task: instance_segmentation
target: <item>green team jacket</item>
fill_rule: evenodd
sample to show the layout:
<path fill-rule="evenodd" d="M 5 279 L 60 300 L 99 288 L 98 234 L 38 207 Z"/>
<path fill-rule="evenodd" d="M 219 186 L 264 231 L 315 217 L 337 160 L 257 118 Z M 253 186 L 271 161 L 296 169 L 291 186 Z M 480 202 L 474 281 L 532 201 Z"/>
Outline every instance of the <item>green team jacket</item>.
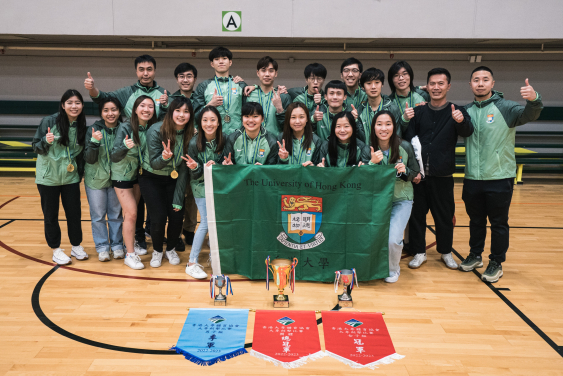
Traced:
<path fill-rule="evenodd" d="M 308 93 L 308 86 L 304 87 L 298 87 L 289 89 L 288 92 L 293 102 L 300 102 L 306 105 L 312 120 L 314 124 L 315 122 L 313 116 L 316 109 L 317 105 L 314 101 L 314 96 L 309 94 Z M 320 92 L 321 96 L 321 101 L 319 105 L 327 104 L 324 98 L 324 92 L 321 88 Z"/>
<path fill-rule="evenodd" d="M 125 143 L 126 136 L 133 140 L 133 132 L 129 122 L 125 122 L 120 124 L 116 134 L 113 147 L 110 156 L 112 162 L 111 175 L 111 180 L 122 181 L 136 181 L 140 165 L 146 171 L 153 172 L 148 159 L 148 154 L 146 138 L 147 128 L 139 125 L 139 133 L 140 145 L 136 145 L 132 148 L 128 149 Z M 140 156 L 142 159 L 142 165 L 140 162 Z M 141 155 L 139 155 L 139 148 L 141 151 Z"/>
<path fill-rule="evenodd" d="M 100 90 L 97 97 L 91 97 L 95 103 L 99 103 L 101 100 L 111 96 L 117 99 L 121 105 L 123 112 L 127 118 L 131 117 L 133 105 L 136 99 L 142 95 L 146 95 L 152 98 L 155 102 L 155 109 L 157 118 L 162 118 L 165 113 L 168 106 L 163 106 L 160 108 L 159 103 L 161 95 L 164 94 L 164 89 L 159 86 L 156 81 L 153 81 L 153 87 L 145 87 L 138 82 L 133 85 L 124 87 L 115 91 L 109 92 L 104 92 Z"/>
<path fill-rule="evenodd" d="M 313 133 L 313 138 L 311 144 L 307 150 L 302 148 L 302 143 L 303 139 L 297 139 L 294 137 L 292 137 L 293 141 L 292 148 L 291 147 L 292 152 L 287 159 L 279 159 L 279 164 L 301 165 L 302 164 L 309 161 L 313 162 L 314 165 L 316 165 L 322 161 L 321 150 L 323 146 L 326 142 L 321 139 L 320 137 Z M 283 138 L 283 134 L 279 134 L 278 140 L 281 145 Z M 286 145 L 286 150 L 290 150 L 288 145 Z"/>
<path fill-rule="evenodd" d="M 242 126 L 241 114 L 241 110 L 243 102 L 243 92 L 247 84 L 243 81 L 235 84 L 232 80 L 233 76 L 227 77 L 216 77 L 220 87 L 216 88 L 215 77 L 202 82 L 198 85 L 192 97 L 192 101 L 197 122 L 199 123 L 199 116 L 201 111 L 212 98 L 215 91 L 217 88 L 217 95 L 223 94 L 223 105 L 216 107 L 220 113 L 222 118 L 222 124 L 223 132 L 229 135 Z M 230 122 L 225 122 L 226 108 L 230 117 Z M 230 102 L 227 109 L 227 102 L 229 89 L 230 87 Z"/>
<path fill-rule="evenodd" d="M 399 147 L 399 155 L 402 157 L 402 161 L 406 168 L 406 173 L 408 177 L 408 182 L 396 177 L 395 182 L 393 202 L 403 201 L 405 200 L 412 201 L 414 197 L 413 190 L 412 181 L 420 171 L 419 165 L 417 161 L 411 144 L 407 140 L 402 140 Z M 389 153 L 386 157 L 385 153 L 383 159 L 378 165 L 389 165 L 389 157 L 391 154 L 391 149 L 389 149 Z M 370 159 L 369 165 L 374 165 Z"/>
<path fill-rule="evenodd" d="M 397 130 L 397 134 L 401 136 L 403 132 L 407 129 L 409 122 L 403 118 L 401 111 L 395 103 L 387 96 L 382 96 L 380 106 L 374 112 L 368 102 L 362 105 L 358 109 L 358 117 L 356 122 L 357 128 L 357 138 L 364 142 L 369 143 L 369 139 L 371 131 L 371 122 L 377 113 L 382 110 L 388 110 L 393 114 L 398 125 Z"/>
<path fill-rule="evenodd" d="M 492 97 L 482 102 L 475 101 L 465 106 L 474 126 L 474 131 L 472 135 L 465 138 L 466 152 L 465 178 L 473 180 L 495 180 L 516 177 L 515 142 L 516 127 L 538 119 L 543 108 L 542 100 L 539 93 L 534 101 L 527 101 L 525 107 L 513 101 L 505 100 L 502 92 L 494 91 Z"/>
<path fill-rule="evenodd" d="M 180 92 L 182 91 L 178 90 L 177 91 L 169 95 L 169 103 L 176 98 L 181 97 L 185 97 L 185 95 Z M 192 100 L 192 106 L 193 104 L 193 98 L 194 94 L 192 91 L 192 93 L 188 99 L 190 99 L 191 102 Z"/>
<path fill-rule="evenodd" d="M 56 121 L 58 114 L 53 114 L 42 119 L 32 141 L 33 150 L 37 154 L 36 167 L 36 179 L 34 183 L 49 186 L 57 186 L 71 184 L 80 182 L 84 169 L 83 151 L 84 147 L 78 144 L 77 135 L 76 123 L 72 123 L 69 129 L 69 145 L 67 154 L 67 148 L 58 142 L 60 135 Z M 56 138 L 52 144 L 47 143 L 46 136 L 49 127 Z M 67 172 L 67 167 L 71 162 L 75 169 L 71 172 Z"/>
<path fill-rule="evenodd" d="M 367 103 L 368 98 L 366 93 L 365 92 L 362 88 L 358 87 L 353 94 L 347 92 L 347 96 L 345 102 L 344 102 L 346 106 L 351 108 L 351 104 L 352 105 L 357 109 L 359 108 L 361 104 L 363 104 Z"/>
<path fill-rule="evenodd" d="M 216 140 L 206 142 L 204 151 L 200 152 L 197 147 L 197 137 L 193 137 L 190 142 L 188 148 L 188 155 L 199 164 L 196 169 L 190 171 L 191 180 L 190 183 L 194 198 L 205 198 L 204 166 L 209 161 L 213 160 L 216 164 L 221 165 L 224 159 L 224 155 L 223 151 L 219 152 L 215 152 L 216 148 Z M 228 136 L 224 135 L 222 136 L 225 138 Z"/>
<path fill-rule="evenodd" d="M 406 107 L 406 102 L 408 101 L 410 107 L 414 108 L 419 105 L 423 102 L 429 102 L 430 98 L 429 94 L 425 91 L 420 89 L 419 87 L 415 87 L 415 90 L 410 92 L 408 96 L 402 96 L 394 92 L 388 97 L 397 105 L 400 110 L 402 115 Z"/>
<path fill-rule="evenodd" d="M 175 169 L 178 173 L 178 176 L 174 193 L 173 206 L 176 209 L 182 209 L 184 202 L 185 191 L 189 177 L 189 173 L 185 161 L 180 157 L 184 155 L 184 147 L 183 143 L 184 133 L 184 129 L 176 131 L 176 141 L 173 157 L 165 161 L 162 156 L 163 148 L 162 142 L 167 143 L 167 140 L 163 140 L 160 132 L 163 122 L 159 122 L 152 125 L 147 132 L 147 146 L 150 165 L 152 168 L 152 173 L 162 176 L 170 176 Z"/>
<path fill-rule="evenodd" d="M 281 94 L 280 96 L 282 103 L 283 110 L 281 113 L 277 113 L 275 106 L 271 102 L 272 91 L 268 94 L 264 93 L 261 87 L 255 84 L 256 89 L 252 91 L 248 97 L 244 97 L 244 102 L 255 102 L 261 104 L 264 112 L 265 118 L 263 125 L 268 132 L 276 136 L 283 131 L 285 116 L 285 110 L 288 105 L 292 103 L 291 97 L 287 94 Z M 277 92 L 277 88 L 273 90 Z"/>
<path fill-rule="evenodd" d="M 230 134 L 227 139 L 223 155 L 228 156 L 230 152 L 233 164 L 240 164 L 245 165 L 259 163 L 263 165 L 276 165 L 279 159 L 278 154 L 279 150 L 276 137 L 262 127 L 260 130 L 259 136 L 252 140 L 247 136 L 244 128 L 237 129 L 234 133 Z"/>
<path fill-rule="evenodd" d="M 348 150 L 349 148 L 349 144 L 343 144 L 338 141 L 338 159 L 336 165 L 333 163 L 331 163 L 328 151 L 328 142 L 325 142 L 321 148 L 321 162 L 323 157 L 325 160 L 325 167 L 346 167 L 346 163 L 348 159 L 349 154 Z M 369 147 L 360 140 L 358 138 L 356 148 L 357 148 L 355 165 L 357 165 L 360 161 L 366 164 L 370 161 L 371 155 L 371 151 Z"/>
<path fill-rule="evenodd" d="M 112 165 L 110 156 L 119 126 L 119 123 L 113 128 L 106 127 L 104 120 L 98 120 L 86 130 L 84 157 L 86 163 L 85 170 L 84 182 L 87 187 L 98 190 L 111 187 L 111 175 Z M 92 128 L 95 132 L 100 131 L 104 135 L 100 141 L 92 137 Z"/>
<path fill-rule="evenodd" d="M 315 122 L 312 123 L 313 127 L 313 132 L 323 140 L 327 141 L 330 135 L 333 118 L 337 115 L 330 112 L 328 104 L 326 102 L 319 106 L 319 110 L 323 113 L 323 117 L 321 121 Z M 349 106 L 344 106 L 340 112 L 344 111 L 349 112 L 353 109 Z M 311 121 L 313 121 L 313 114 L 311 117 Z M 351 125 L 354 126 L 354 124 Z"/>

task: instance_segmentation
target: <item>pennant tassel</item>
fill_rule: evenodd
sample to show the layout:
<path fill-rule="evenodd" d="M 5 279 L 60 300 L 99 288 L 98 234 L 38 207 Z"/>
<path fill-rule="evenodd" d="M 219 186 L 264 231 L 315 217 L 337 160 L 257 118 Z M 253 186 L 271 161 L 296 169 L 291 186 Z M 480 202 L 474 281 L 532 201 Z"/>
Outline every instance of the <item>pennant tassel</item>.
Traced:
<path fill-rule="evenodd" d="M 326 350 L 325 353 L 326 356 L 330 356 L 355 369 L 368 368 L 374 370 L 377 366 L 386 364 L 390 364 L 397 360 L 403 359 L 405 356 L 395 353 L 380 359 L 374 362 L 363 365 L 338 355 Z"/>
<path fill-rule="evenodd" d="M 215 364 L 247 353 L 247 351 L 243 348 L 234 351 L 212 359 L 208 360 L 204 360 L 186 351 L 175 346 L 170 349 L 172 351 L 176 351 L 176 353 L 184 355 L 185 359 L 186 359 L 198 365 L 203 366 L 210 366 Z"/>
<path fill-rule="evenodd" d="M 297 368 L 306 364 L 309 360 L 314 361 L 322 358 L 326 356 L 325 352 L 321 351 L 314 353 L 291 362 L 283 362 L 275 359 L 262 353 L 260 353 L 254 350 L 250 350 L 250 355 L 255 357 L 272 363 L 276 366 L 281 365 L 283 368 L 288 369 Z"/>
<path fill-rule="evenodd" d="M 353 274 L 353 278 L 351 282 L 352 282 L 351 285 L 351 290 L 353 290 L 354 286 L 354 280 L 356 283 L 356 287 L 360 287 L 358 286 L 357 275 L 355 268 L 352 268 Z"/>

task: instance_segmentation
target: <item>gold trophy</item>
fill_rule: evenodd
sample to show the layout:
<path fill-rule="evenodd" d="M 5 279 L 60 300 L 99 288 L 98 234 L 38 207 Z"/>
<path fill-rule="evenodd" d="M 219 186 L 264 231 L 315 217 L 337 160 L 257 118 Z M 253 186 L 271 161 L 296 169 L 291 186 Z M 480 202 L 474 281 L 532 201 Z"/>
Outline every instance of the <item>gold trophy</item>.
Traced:
<path fill-rule="evenodd" d="M 341 284 L 344 289 L 342 294 L 338 296 L 338 303 L 340 307 L 353 307 L 353 301 L 351 296 L 351 292 L 354 286 L 354 280 L 356 280 L 356 287 L 357 285 L 357 277 L 356 272 L 354 268 L 350 269 L 345 269 L 334 272 L 336 273 L 334 285 L 336 294 L 339 284 Z"/>
<path fill-rule="evenodd" d="M 293 258 L 293 261 L 286 259 L 275 259 L 270 262 L 270 258 L 269 255 L 265 262 L 267 267 L 267 279 L 266 277 L 267 288 L 269 291 L 269 276 L 268 271 L 271 271 L 273 276 L 274 282 L 278 289 L 278 295 L 273 296 L 273 303 L 274 308 L 289 308 L 289 300 L 287 295 L 284 295 L 284 289 L 288 283 L 291 288 L 292 292 L 294 292 L 295 282 L 295 268 L 298 262 L 298 258 Z"/>

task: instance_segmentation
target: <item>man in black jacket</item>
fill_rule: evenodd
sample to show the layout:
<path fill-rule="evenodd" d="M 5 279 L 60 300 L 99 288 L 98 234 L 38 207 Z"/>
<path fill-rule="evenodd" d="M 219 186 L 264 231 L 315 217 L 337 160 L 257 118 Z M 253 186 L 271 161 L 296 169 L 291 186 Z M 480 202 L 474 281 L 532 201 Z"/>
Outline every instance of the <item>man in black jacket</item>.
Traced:
<path fill-rule="evenodd" d="M 437 250 L 441 255 L 442 260 L 450 270 L 459 268 L 451 255 L 453 238 L 453 219 L 455 212 L 455 205 L 453 193 L 454 182 L 453 175 L 455 168 L 455 149 L 458 136 L 467 137 L 473 133 L 474 129 L 470 117 L 463 107 L 459 107 L 447 101 L 446 97 L 451 85 L 451 76 L 447 69 L 441 68 L 434 68 L 428 72 L 427 87 L 431 99 L 429 103 L 423 106 L 419 106 L 414 109 L 415 116 L 410 120 L 408 128 L 405 134 L 405 139 L 410 141 L 414 136 L 418 136 L 422 147 L 422 157 L 425 174 L 425 179 L 421 181 L 420 174 L 414 179 L 414 200 L 412 212 L 409 224 L 410 250 L 415 255 L 409 264 L 410 268 L 417 269 L 427 260 L 425 247 L 426 221 L 427 214 L 430 209 L 435 222 Z"/>

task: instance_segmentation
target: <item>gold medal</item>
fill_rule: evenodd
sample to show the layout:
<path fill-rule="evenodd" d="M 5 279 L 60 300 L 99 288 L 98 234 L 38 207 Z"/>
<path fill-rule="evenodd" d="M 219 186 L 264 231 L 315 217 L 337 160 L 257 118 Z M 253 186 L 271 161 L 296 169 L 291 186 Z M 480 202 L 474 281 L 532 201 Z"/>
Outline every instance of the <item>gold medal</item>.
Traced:
<path fill-rule="evenodd" d="M 230 115 L 228 114 L 227 113 L 224 117 L 224 121 L 227 123 L 229 123 L 231 119 Z"/>
<path fill-rule="evenodd" d="M 139 168 L 139 175 L 142 175 L 143 171 L 143 169 L 141 168 Z"/>
<path fill-rule="evenodd" d="M 175 170 L 174 169 L 171 173 L 171 177 L 174 179 L 177 179 L 178 177 L 178 172 Z"/>
<path fill-rule="evenodd" d="M 73 164 L 71 162 L 69 165 L 68 163 L 67 170 L 69 172 L 73 172 L 74 170 L 75 169 Z"/>

